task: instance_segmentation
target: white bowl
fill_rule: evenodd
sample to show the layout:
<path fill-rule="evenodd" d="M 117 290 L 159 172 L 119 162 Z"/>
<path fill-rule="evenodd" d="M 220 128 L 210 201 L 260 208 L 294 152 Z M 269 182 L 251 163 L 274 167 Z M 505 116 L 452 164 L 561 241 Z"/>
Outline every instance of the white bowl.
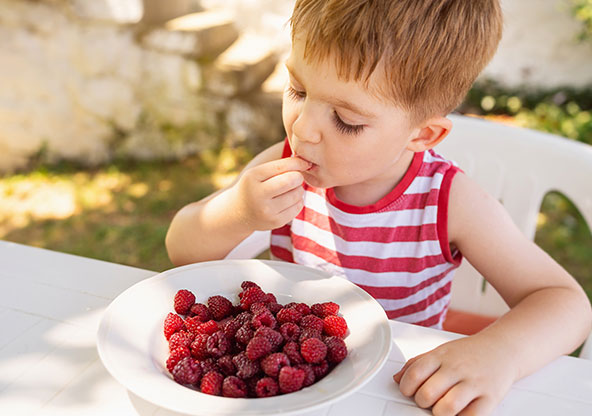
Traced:
<path fill-rule="evenodd" d="M 347 280 L 308 267 L 282 262 L 258 260 L 223 260 L 189 265 L 169 270 L 136 284 L 125 291 L 110 304 L 102 317 L 97 336 L 97 345 L 100 358 L 111 375 L 137 396 L 160 407 L 185 414 L 210 416 L 292 414 L 307 411 L 326 406 L 354 392 L 370 380 L 384 365 L 391 347 L 390 327 L 384 310 L 370 295 Z M 221 294 L 237 304 L 240 283 L 245 280 L 255 281 L 264 291 L 274 293 L 279 303 L 302 302 L 309 304 L 332 301 L 340 305 L 340 314 L 347 320 L 349 335 L 345 338 L 349 356 L 320 381 L 297 392 L 268 398 L 235 399 L 207 395 L 176 383 L 168 373 L 165 363 L 168 356 L 168 345 L 163 333 L 163 320 L 173 309 L 174 294 L 180 289 L 187 288 L 195 294 L 198 302 L 204 302 L 212 295 Z"/>

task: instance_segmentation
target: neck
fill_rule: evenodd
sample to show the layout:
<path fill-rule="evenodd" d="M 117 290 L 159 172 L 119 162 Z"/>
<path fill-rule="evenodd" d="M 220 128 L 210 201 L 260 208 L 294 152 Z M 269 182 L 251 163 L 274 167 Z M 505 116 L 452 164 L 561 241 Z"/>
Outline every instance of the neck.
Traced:
<path fill-rule="evenodd" d="M 411 164 L 415 153 L 410 151 L 406 151 L 401 156 L 385 174 L 367 181 L 351 185 L 340 186 L 333 189 L 338 199 L 347 204 L 357 206 L 366 206 L 376 203 L 390 193 L 401 181 Z"/>

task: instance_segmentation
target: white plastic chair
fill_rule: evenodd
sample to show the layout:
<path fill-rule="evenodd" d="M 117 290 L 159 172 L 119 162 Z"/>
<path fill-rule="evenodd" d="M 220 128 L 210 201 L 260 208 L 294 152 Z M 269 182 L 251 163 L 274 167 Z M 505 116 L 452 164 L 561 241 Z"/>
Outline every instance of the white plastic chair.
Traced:
<path fill-rule="evenodd" d="M 592 227 L 592 146 L 548 134 L 486 121 L 481 119 L 458 115 L 449 115 L 454 124 L 451 134 L 435 150 L 458 163 L 463 170 L 503 204 L 516 224 L 529 239 L 534 239 L 538 215 L 543 198 L 549 191 L 558 191 L 564 194 L 578 207 L 589 227 Z M 507 311 L 508 307 L 501 297 L 465 259 L 455 275 L 452 287 L 451 309 L 489 316 L 499 316 Z M 253 258 L 269 247 L 269 232 L 257 232 L 238 245 L 226 258 Z M 592 360 L 592 333 L 581 351 L 580 357 Z"/>

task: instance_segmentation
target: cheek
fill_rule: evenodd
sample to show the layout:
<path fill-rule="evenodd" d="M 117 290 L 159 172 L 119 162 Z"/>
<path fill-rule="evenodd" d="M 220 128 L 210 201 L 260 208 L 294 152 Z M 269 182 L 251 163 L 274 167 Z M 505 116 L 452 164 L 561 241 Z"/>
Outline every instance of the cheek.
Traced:
<path fill-rule="evenodd" d="M 292 126 L 296 119 L 298 115 L 297 109 L 295 104 L 290 102 L 290 100 L 284 98 L 282 106 L 282 119 L 284 127 L 289 137 L 291 134 Z"/>

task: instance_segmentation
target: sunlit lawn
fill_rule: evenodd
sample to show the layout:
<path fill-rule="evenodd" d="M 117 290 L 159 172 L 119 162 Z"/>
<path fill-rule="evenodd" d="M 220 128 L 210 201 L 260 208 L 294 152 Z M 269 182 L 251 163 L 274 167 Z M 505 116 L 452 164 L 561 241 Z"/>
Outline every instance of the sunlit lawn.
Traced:
<path fill-rule="evenodd" d="M 225 151 L 220 153 L 206 152 L 200 156 L 173 163 L 116 163 L 92 171 L 81 171 L 70 165 L 64 164 L 58 167 L 38 169 L 30 173 L 0 178 L 0 239 L 16 242 L 113 262 L 159 271 L 171 268 L 164 246 L 164 240 L 168 226 L 175 212 L 185 204 L 201 198 L 227 183 L 245 162 L 249 156 L 243 149 L 233 152 Z"/>
<path fill-rule="evenodd" d="M 228 183 L 252 156 L 243 148 L 235 150 L 210 151 L 180 162 L 168 163 L 114 163 L 95 170 L 79 170 L 74 166 L 66 164 L 50 168 L 39 168 L 29 173 L 0 178 L 0 239 L 16 242 L 157 271 L 161 271 L 172 267 L 166 255 L 164 240 L 168 226 L 175 212 L 185 204 L 199 199 Z M 549 194 L 543 202 L 535 241 L 572 273 L 585 288 L 592 300 L 592 237 L 576 209 L 561 195 Z"/>

